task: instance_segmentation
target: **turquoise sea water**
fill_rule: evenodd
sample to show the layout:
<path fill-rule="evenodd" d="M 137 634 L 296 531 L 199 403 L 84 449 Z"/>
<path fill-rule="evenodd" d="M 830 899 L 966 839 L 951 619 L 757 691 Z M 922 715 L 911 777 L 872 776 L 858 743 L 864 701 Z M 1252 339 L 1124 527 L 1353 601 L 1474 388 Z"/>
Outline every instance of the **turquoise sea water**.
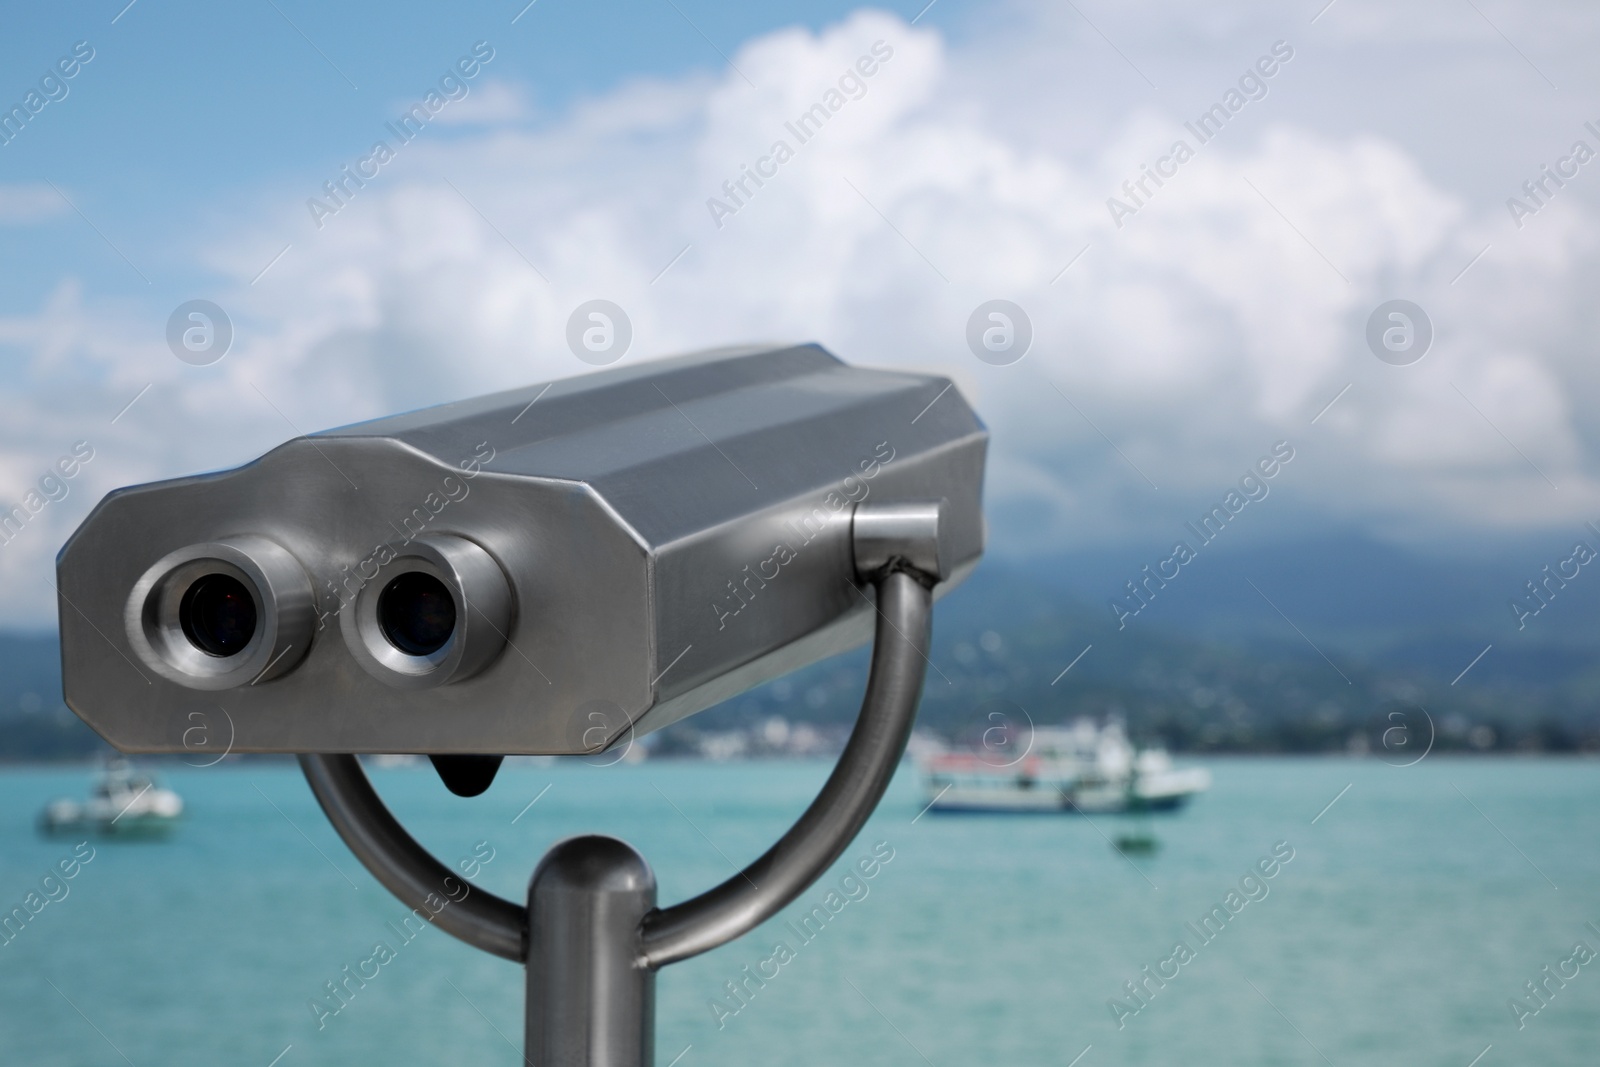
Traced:
<path fill-rule="evenodd" d="M 659 982 L 658 1065 L 830 1063 L 1062 1065 L 1203 1064 L 1396 1064 L 1465 1067 L 1490 1046 L 1478 1065 L 1600 1063 L 1600 959 L 1580 968 L 1520 1030 L 1507 1002 L 1572 956 L 1575 941 L 1599 951 L 1600 837 L 1600 763 L 1572 761 L 1429 760 L 1404 770 L 1372 761 L 1212 760 L 1216 787 L 1179 816 L 1154 820 L 1160 852 L 1129 863 L 1106 842 L 1127 824 L 1113 818 L 926 816 L 908 767 L 845 860 L 894 852 L 808 943 L 783 923 L 823 904 L 841 866 L 779 919 L 741 941 L 663 972 Z M 343 848 L 292 764 L 163 771 L 190 806 L 185 824 L 167 843 L 94 843 L 95 857 L 0 952 L 0 1064 L 54 1065 L 321 1064 L 518 1064 L 523 990 L 520 970 L 428 928 L 407 944 L 391 928 L 405 913 Z M 373 771 L 379 789 L 412 831 L 447 862 L 493 851 L 476 884 L 518 898 L 543 848 L 573 832 L 608 832 L 628 839 L 653 862 L 667 903 L 699 891 L 761 852 L 808 802 L 828 770 L 824 764 L 654 764 L 599 769 L 576 764 L 508 768 L 484 798 L 451 798 L 427 769 Z M 0 908 L 18 905 L 75 842 L 36 837 L 32 819 L 47 798 L 85 792 L 86 770 L 0 771 Z M 1189 930 L 1281 841 L 1294 855 L 1269 881 L 1246 883 L 1254 895 L 1208 945 Z M 308 1002 L 382 940 L 394 955 L 320 1030 Z M 1178 972 L 1119 1024 L 1106 1003 L 1147 965 Z M 770 958 L 781 940 L 786 961 L 737 1011 L 723 985 Z M 1171 963 L 1180 937 L 1193 955 Z"/>

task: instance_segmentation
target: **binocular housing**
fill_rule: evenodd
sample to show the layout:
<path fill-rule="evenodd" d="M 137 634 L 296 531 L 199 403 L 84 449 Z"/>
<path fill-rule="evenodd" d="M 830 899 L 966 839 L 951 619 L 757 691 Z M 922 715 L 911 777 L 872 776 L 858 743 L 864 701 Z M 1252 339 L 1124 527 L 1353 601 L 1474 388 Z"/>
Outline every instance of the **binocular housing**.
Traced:
<path fill-rule="evenodd" d="M 57 561 L 65 700 L 100 735 L 125 752 L 185 752 L 197 724 L 230 724 L 233 752 L 584 754 L 666 725 L 769 679 L 866 641 L 873 631 L 871 572 L 895 565 L 896 529 L 905 522 L 937 523 L 936 551 L 914 564 L 942 593 L 968 574 L 983 550 L 981 491 L 987 432 L 950 381 L 932 376 L 848 367 L 816 345 L 715 350 L 462 401 L 294 439 L 238 469 L 120 489 L 105 497 L 67 543 Z"/>

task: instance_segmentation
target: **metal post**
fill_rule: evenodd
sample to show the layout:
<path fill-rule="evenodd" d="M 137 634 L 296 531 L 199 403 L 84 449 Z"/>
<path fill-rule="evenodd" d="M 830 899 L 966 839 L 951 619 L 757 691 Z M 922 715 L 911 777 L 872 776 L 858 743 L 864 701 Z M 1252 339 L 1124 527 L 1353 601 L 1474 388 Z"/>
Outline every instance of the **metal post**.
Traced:
<path fill-rule="evenodd" d="M 531 879 L 528 898 L 529 952 L 526 967 L 525 1061 L 538 1067 L 646 1067 L 653 1065 L 655 970 L 645 964 L 638 949 L 640 920 L 656 906 L 656 880 L 646 861 L 626 843 L 610 837 L 591 835 L 568 839 L 555 845 L 540 862 Z"/>

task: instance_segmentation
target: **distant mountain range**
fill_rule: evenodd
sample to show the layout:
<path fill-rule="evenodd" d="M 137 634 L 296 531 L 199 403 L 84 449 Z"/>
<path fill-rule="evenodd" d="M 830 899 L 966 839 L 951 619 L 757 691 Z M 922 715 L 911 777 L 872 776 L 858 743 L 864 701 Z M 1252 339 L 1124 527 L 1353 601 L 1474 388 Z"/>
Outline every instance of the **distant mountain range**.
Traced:
<path fill-rule="evenodd" d="M 952 737 L 974 741 L 1001 718 L 1053 724 L 1082 714 L 1123 716 L 1136 736 L 1163 740 L 1178 750 L 1313 751 L 1380 749 L 1396 721 L 1432 720 L 1440 747 L 1461 749 L 1600 750 L 1600 574 L 1580 573 L 1519 631 L 1509 602 L 1549 563 L 1570 555 L 1571 545 L 1532 543 L 1502 549 L 1486 560 L 1430 557 L 1358 536 L 1323 536 L 1252 545 L 1211 545 L 1163 587 L 1153 582 L 1140 614 L 1120 620 L 1110 605 L 1167 552 L 1095 551 L 1023 561 L 992 556 L 937 608 L 933 657 L 919 722 Z M 868 661 L 864 650 L 808 669 L 697 716 L 674 730 L 728 728 L 761 713 L 828 722 L 847 722 L 858 706 Z"/>
<path fill-rule="evenodd" d="M 1600 749 L 1600 574 L 1584 569 L 1519 629 L 1509 602 L 1571 550 L 1571 545 L 1530 543 L 1477 562 L 1429 556 L 1356 536 L 1325 536 L 1234 547 L 1218 540 L 1166 584 L 1141 586 L 1149 602 L 1121 628 L 1110 605 L 1165 554 L 1138 550 L 1083 552 L 1023 562 L 993 555 L 938 607 L 921 724 L 951 737 L 972 740 L 998 724 L 1055 723 L 1081 714 L 1122 716 L 1136 735 L 1160 738 L 1181 751 L 1329 751 L 1380 747 L 1395 715 L 1425 710 L 1444 748 Z M 53 634 L 0 634 L 0 760 L 47 759 L 87 753 L 103 746 L 60 702 L 59 655 Z M 835 727 L 851 721 L 859 704 L 869 656 L 862 649 L 780 679 L 666 730 L 656 746 L 669 752 L 698 731 L 740 728 L 771 715 Z"/>
<path fill-rule="evenodd" d="M 1519 628 L 1513 598 L 1533 603 L 1525 584 L 1545 577 L 1542 569 L 1569 556 L 1572 545 L 1548 538 L 1507 546 L 1488 559 L 1473 560 L 1425 555 L 1355 535 L 1297 539 L 1237 547 L 1216 544 L 1153 597 L 1147 609 L 1126 622 L 1128 630 L 1147 627 L 1262 653 L 1277 646 L 1306 649 L 1308 639 L 1328 653 L 1343 653 L 1374 667 L 1421 672 L 1452 679 L 1489 643 L 1495 648 L 1472 669 L 1473 681 L 1547 687 L 1594 673 L 1600 659 L 1600 568 L 1582 571 L 1563 588 L 1553 587 L 1549 604 Z M 1099 608 L 1113 630 L 1115 617 L 1108 603 L 1155 558 L 1117 550 L 1073 554 L 1027 564 L 1001 563 L 997 569 L 1037 576 L 1027 584 L 1043 584 Z"/>
<path fill-rule="evenodd" d="M 37 760 L 77 758 L 91 752 L 107 750 L 107 746 L 63 705 L 59 645 L 55 633 L 0 633 L 0 761 Z"/>

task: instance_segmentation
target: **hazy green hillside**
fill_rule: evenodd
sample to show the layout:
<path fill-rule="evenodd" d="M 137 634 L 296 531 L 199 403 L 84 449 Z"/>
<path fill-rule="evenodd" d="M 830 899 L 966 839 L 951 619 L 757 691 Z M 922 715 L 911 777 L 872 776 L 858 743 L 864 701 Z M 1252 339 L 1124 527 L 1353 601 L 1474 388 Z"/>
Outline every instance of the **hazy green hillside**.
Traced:
<path fill-rule="evenodd" d="M 55 635 L 0 632 L 0 761 L 75 758 L 89 752 L 103 750 L 105 745 L 62 703 L 59 648 Z"/>
<path fill-rule="evenodd" d="M 1450 684 L 1485 646 L 1481 630 L 1497 624 L 1498 616 L 1486 617 L 1478 633 L 1466 627 L 1459 598 L 1444 598 L 1433 612 L 1414 611 L 1403 623 L 1375 612 L 1370 658 L 1343 650 L 1333 630 L 1360 637 L 1347 620 L 1352 599 L 1382 594 L 1341 592 L 1339 612 L 1318 612 L 1309 591 L 1294 598 L 1295 626 L 1268 606 L 1231 640 L 1188 637 L 1189 629 L 1164 624 L 1154 608 L 1119 631 L 1109 609 L 1086 602 L 1064 588 L 1066 568 L 1024 567 L 991 560 L 939 605 L 920 724 L 954 738 L 974 738 L 1000 720 L 1048 724 L 1084 715 L 1120 714 L 1136 735 L 1161 738 L 1177 750 L 1308 752 L 1382 747 L 1384 734 L 1403 721 L 1419 734 L 1429 720 L 1436 726 L 1437 747 L 1461 749 L 1600 750 L 1600 684 L 1593 626 L 1552 624 L 1538 640 L 1504 640 L 1454 685 Z M 796 673 L 674 727 L 679 731 L 731 729 L 764 715 L 843 724 L 855 715 L 866 674 L 867 654 L 862 651 Z M 1214 592 L 1231 580 L 1255 597 L 1235 566 L 1225 559 L 1208 582 Z M 1436 655 L 1406 659 L 1406 643 L 1429 643 Z M 1334 571 L 1321 579 L 1325 588 L 1348 578 Z M 1493 589 L 1495 576 L 1477 575 L 1480 589 Z M 1192 625 L 1191 606 L 1171 613 Z M 1318 635 L 1315 649 L 1294 626 Z"/>

